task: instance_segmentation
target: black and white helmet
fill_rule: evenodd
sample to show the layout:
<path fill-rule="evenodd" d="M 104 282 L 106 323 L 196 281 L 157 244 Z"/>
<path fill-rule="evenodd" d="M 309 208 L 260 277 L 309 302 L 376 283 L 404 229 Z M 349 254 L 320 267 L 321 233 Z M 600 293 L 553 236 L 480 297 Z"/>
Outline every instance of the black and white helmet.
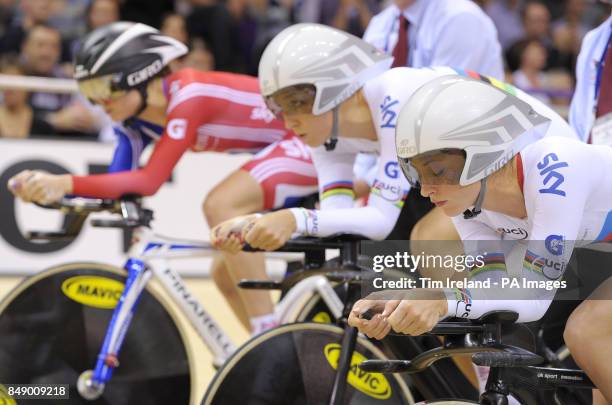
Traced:
<path fill-rule="evenodd" d="M 74 77 L 79 83 L 80 89 L 85 96 L 91 99 L 105 99 L 117 90 L 128 90 L 141 87 L 161 71 L 173 60 L 187 53 L 188 49 L 184 44 L 170 37 L 160 34 L 158 30 L 145 24 L 128 22 L 116 22 L 96 29 L 85 37 L 75 58 L 75 70 Z"/>

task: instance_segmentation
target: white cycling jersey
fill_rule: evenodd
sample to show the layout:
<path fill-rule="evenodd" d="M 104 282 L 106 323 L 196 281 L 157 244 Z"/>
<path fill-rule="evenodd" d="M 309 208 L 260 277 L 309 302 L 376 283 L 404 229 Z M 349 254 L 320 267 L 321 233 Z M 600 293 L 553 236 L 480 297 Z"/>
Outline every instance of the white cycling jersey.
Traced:
<path fill-rule="evenodd" d="M 538 113 L 551 119 L 547 134 L 559 136 L 576 137 L 575 133 L 563 119 L 541 102 L 514 87 L 490 78 L 485 77 L 473 72 L 445 67 L 416 69 L 412 68 L 398 68 L 392 69 L 367 82 L 362 89 L 369 106 L 378 140 L 372 141 L 340 136 L 334 151 L 326 151 L 323 146 L 312 149 L 312 156 L 318 175 L 321 206 L 321 210 L 292 209 L 297 225 L 297 233 L 316 236 L 327 236 L 337 233 L 350 233 L 359 234 L 372 239 L 383 239 L 393 230 L 410 187 L 399 168 L 395 146 L 395 127 L 399 111 L 416 90 L 431 80 L 442 76 L 459 74 L 482 80 L 515 95 L 529 103 Z M 358 152 L 374 152 L 379 154 L 378 166 L 366 207 L 353 208 L 353 166 Z"/>
<path fill-rule="evenodd" d="M 483 255 L 485 265 L 470 272 L 469 280 L 490 280 L 494 284 L 489 288 L 447 289 L 449 309 L 448 315 L 475 319 L 492 310 L 513 310 L 520 314 L 519 321 L 526 322 L 538 320 L 544 315 L 556 291 L 554 280 L 560 279 L 574 248 L 596 241 L 612 241 L 612 147 L 588 145 L 573 139 L 549 137 L 537 141 L 523 149 L 518 156 L 518 180 L 521 185 L 528 218 L 519 219 L 485 209 L 476 217 L 469 220 L 457 215 L 453 220 L 469 255 Z M 516 276 L 522 281 L 514 287 L 507 281 Z M 537 281 L 526 289 L 523 280 Z M 510 242 L 493 242 L 510 239 Z"/>

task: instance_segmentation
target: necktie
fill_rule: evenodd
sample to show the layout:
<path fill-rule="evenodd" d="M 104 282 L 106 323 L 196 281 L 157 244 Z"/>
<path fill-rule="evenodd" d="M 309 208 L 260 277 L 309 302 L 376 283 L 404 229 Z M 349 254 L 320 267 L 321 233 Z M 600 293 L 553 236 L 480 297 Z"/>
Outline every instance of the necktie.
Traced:
<path fill-rule="evenodd" d="M 602 61 L 603 65 L 601 68 L 599 93 L 597 101 L 596 116 L 598 118 L 608 113 L 612 112 L 612 40 L 609 40 L 605 58 L 606 59 Z"/>
<path fill-rule="evenodd" d="M 408 64 L 408 54 L 409 50 L 408 39 L 408 27 L 409 23 L 402 13 L 399 17 L 400 22 L 399 25 L 398 39 L 397 43 L 394 48 L 392 54 L 394 58 L 392 68 L 396 67 L 407 66 Z"/>

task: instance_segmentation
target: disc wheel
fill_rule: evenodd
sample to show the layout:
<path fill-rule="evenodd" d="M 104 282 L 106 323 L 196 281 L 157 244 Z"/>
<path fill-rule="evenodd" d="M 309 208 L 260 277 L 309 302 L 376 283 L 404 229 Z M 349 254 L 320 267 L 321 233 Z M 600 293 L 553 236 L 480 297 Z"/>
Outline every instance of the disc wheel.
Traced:
<path fill-rule="evenodd" d="M 87 401 L 80 396 L 76 388 L 78 376 L 85 370 L 93 369 L 115 306 L 126 279 L 125 271 L 116 267 L 91 263 L 75 263 L 49 269 L 23 281 L 0 304 L 0 382 L 7 384 L 70 384 L 69 400 L 60 400 L 62 404 L 126 405 L 131 404 L 189 404 L 191 394 L 190 363 L 183 336 L 171 314 L 164 304 L 147 289 L 143 291 L 118 357 L 120 364 L 107 384 L 101 397 L 93 401 Z M 55 403 L 55 401 L 38 401 L 42 403 Z"/>
<path fill-rule="evenodd" d="M 344 330 L 336 326 L 316 323 L 298 323 L 284 325 L 266 332 L 252 339 L 239 348 L 218 372 L 209 386 L 202 403 L 203 405 L 252 404 L 281 405 L 322 404 L 328 403 L 340 354 L 340 346 Z M 414 404 L 413 399 L 404 381 L 396 376 L 365 372 L 357 367 L 365 359 L 386 359 L 382 352 L 370 342 L 362 338 L 358 338 L 347 380 L 344 403 L 353 405 L 378 404 Z"/>

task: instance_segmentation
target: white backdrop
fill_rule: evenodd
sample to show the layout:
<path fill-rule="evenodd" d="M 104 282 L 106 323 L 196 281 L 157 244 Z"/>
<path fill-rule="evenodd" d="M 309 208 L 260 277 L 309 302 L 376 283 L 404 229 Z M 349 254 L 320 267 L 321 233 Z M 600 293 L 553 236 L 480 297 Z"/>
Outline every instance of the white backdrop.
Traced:
<path fill-rule="evenodd" d="M 49 266 L 66 262 L 83 260 L 105 262 L 121 266 L 124 260 L 122 249 L 122 231 L 117 229 L 97 228 L 86 225 L 78 238 L 68 246 L 57 251 L 45 253 L 35 252 L 13 246 L 8 239 L 14 242 L 15 234 L 11 232 L 8 219 L 15 215 L 19 229 L 23 233 L 29 230 L 58 230 L 63 219 L 62 214 L 15 201 L 14 211 L 6 207 L 11 205 L 6 185 L 7 176 L 28 161 L 43 161 L 58 165 L 75 174 L 87 174 L 89 165 L 104 165 L 110 162 L 114 146 L 92 142 L 48 140 L 20 140 L 0 139 L 0 173 L 4 182 L 0 187 L 0 211 L 0 275 L 18 273 L 31 274 Z M 154 230 L 160 234 L 199 240 L 208 239 L 208 229 L 201 211 L 201 206 L 207 192 L 231 172 L 249 159 L 249 155 L 232 155 L 213 153 L 187 153 L 174 169 L 172 183 L 165 183 L 156 195 L 146 199 L 146 205 L 155 211 Z M 208 259 L 190 259 L 175 262 L 177 267 L 183 273 L 207 274 Z M 278 268 L 282 264 L 272 263 Z"/>

